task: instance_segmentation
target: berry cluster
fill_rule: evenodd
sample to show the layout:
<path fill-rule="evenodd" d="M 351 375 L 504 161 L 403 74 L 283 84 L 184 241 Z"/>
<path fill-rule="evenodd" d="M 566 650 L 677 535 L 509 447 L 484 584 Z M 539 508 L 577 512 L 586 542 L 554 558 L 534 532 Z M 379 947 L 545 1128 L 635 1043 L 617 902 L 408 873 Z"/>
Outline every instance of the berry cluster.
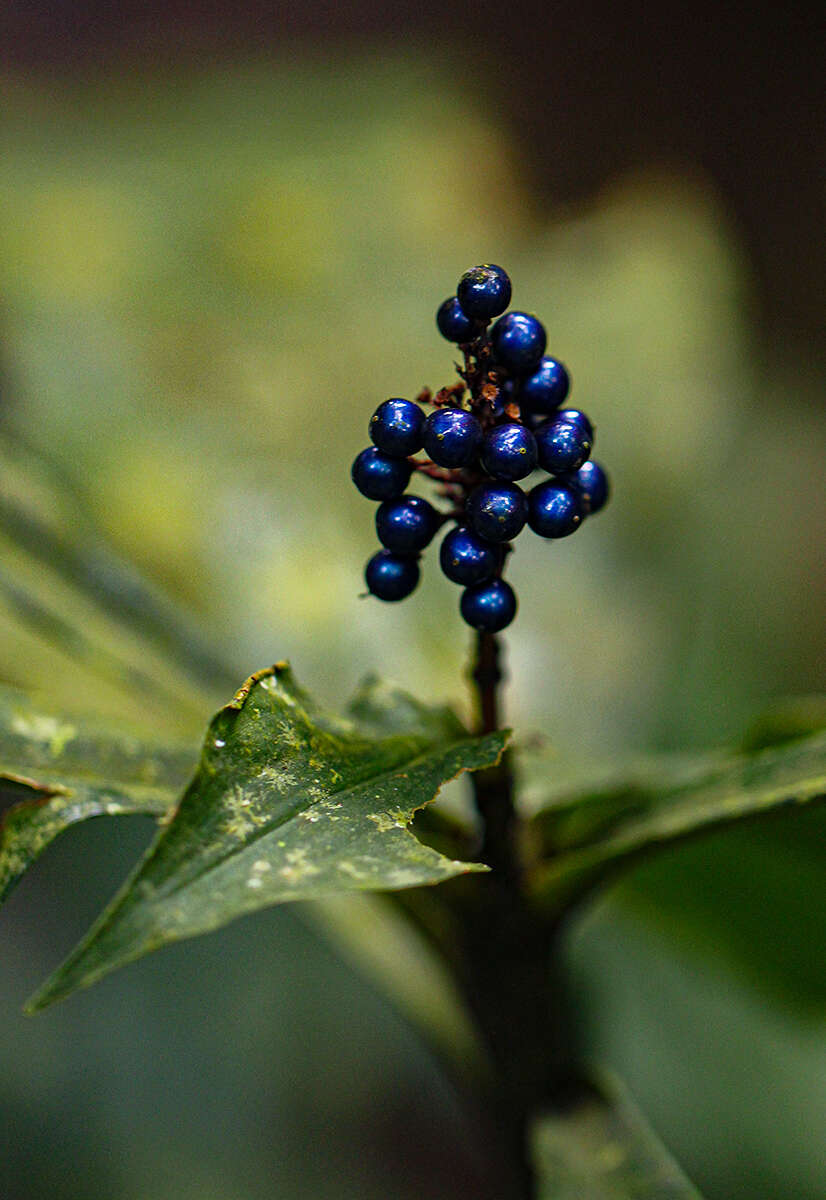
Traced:
<path fill-rule="evenodd" d="M 467 270 L 458 283 L 457 294 L 441 304 L 435 319 L 442 336 L 461 347 L 465 364 L 457 369 L 460 381 L 433 394 L 427 388 L 413 401 L 395 398 L 380 404 L 369 422 L 371 445 L 353 462 L 352 477 L 361 494 L 379 503 L 375 524 L 382 547 L 369 561 L 364 574 L 369 592 L 386 601 L 402 600 L 418 586 L 420 555 L 443 524 L 451 524 L 439 550 L 443 574 L 464 588 L 460 604 L 462 618 L 478 631 L 497 632 L 511 623 L 517 609 L 516 595 L 501 575 L 510 544 L 527 523 L 541 537 L 556 539 L 572 534 L 587 516 L 598 512 L 608 500 L 609 486 L 603 467 L 590 459 L 595 429 L 580 409 L 562 407 L 570 389 L 569 375 L 560 361 L 545 355 L 546 331 L 537 317 L 518 311 L 505 312 L 511 300 L 511 280 L 501 267 L 487 264 Z M 434 480 L 449 510 L 441 511 L 419 496 L 404 494 L 414 470 Z M 517 483 L 539 469 L 549 474 L 526 493 Z M 421 404 L 433 409 L 426 417 Z"/>

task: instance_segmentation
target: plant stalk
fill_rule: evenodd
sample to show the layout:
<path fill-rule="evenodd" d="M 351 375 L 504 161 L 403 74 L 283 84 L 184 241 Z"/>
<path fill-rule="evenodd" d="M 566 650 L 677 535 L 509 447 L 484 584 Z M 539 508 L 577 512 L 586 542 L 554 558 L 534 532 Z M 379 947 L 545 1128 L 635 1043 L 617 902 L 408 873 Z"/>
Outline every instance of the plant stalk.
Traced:
<path fill-rule="evenodd" d="M 470 967 L 471 1002 L 490 1049 L 497 1071 L 496 1095 L 492 1098 L 494 1120 L 513 1171 L 511 1184 L 514 1200 L 532 1200 L 536 1191 L 527 1143 L 533 1087 L 525 1073 L 525 1037 L 526 1007 L 535 1004 L 538 986 L 544 996 L 544 982 L 536 976 L 537 955 L 524 944 L 528 934 L 528 914 L 523 895 L 518 843 L 518 819 L 515 806 L 512 752 L 506 749 L 497 765 L 472 773 L 474 800 L 481 824 L 480 858 L 491 868 L 491 875 L 481 882 L 482 904 L 466 925 L 466 962 Z M 470 674 L 475 696 L 475 729 L 480 735 L 496 731 L 501 725 L 501 690 L 504 680 L 501 643 L 493 633 L 476 634 L 475 650 Z M 534 977 L 525 979 L 526 968 Z"/>
<path fill-rule="evenodd" d="M 517 819 L 514 801 L 514 782 L 511 751 L 507 748 L 495 766 L 475 772 L 472 777 L 475 803 L 482 825 L 481 859 L 510 884 L 518 888 L 521 873 L 517 845 Z M 495 634 L 480 632 L 476 636 L 475 656 L 471 672 L 476 698 L 476 732 L 482 736 L 500 729 L 500 687 L 505 678 L 501 665 L 501 645 Z"/>
<path fill-rule="evenodd" d="M 533 1118 L 563 1093 L 570 1079 L 571 1044 L 560 976 L 558 922 L 548 922 L 532 904 L 525 890 L 512 754 L 507 749 L 497 765 L 472 774 L 475 803 L 482 825 L 480 858 L 492 868 L 489 876 L 474 878 L 473 901 L 464 908 L 461 976 L 466 998 L 489 1048 L 496 1073 L 495 1093 L 488 1100 L 490 1112 L 512 1170 L 507 1200 L 535 1200 L 536 1190 L 529 1141 Z M 502 647 L 495 635 L 478 633 L 470 675 L 476 703 L 475 731 L 483 735 L 501 727 Z"/>

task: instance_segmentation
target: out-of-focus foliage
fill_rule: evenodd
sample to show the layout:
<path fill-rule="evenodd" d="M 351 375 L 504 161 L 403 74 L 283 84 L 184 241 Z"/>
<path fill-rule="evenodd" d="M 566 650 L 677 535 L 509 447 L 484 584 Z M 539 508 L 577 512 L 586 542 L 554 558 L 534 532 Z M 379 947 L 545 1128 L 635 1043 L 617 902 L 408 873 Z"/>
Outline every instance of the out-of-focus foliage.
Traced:
<path fill-rule="evenodd" d="M 613 871 L 660 848 L 710 830 L 826 798 L 826 734 L 822 733 L 744 755 L 718 754 L 642 764 L 625 776 L 618 774 L 610 786 L 584 788 L 560 797 L 554 795 L 532 824 L 547 863 L 540 866 L 535 890 L 550 903 L 563 903 L 589 891 Z"/>
<path fill-rule="evenodd" d="M 191 618 L 114 551 L 100 533 L 63 472 L 30 444 L 0 427 L 0 615 L 13 634 L 12 647 L 18 656 L 28 650 L 34 666 L 21 680 L 29 690 L 39 681 L 52 702 L 77 707 L 81 697 L 97 712 L 109 709 L 138 729 L 148 727 L 168 740 L 175 731 L 200 736 L 210 699 L 237 686 L 237 676 L 222 662 L 220 648 L 210 645 Z"/>
<path fill-rule="evenodd" d="M 810 551 L 825 535 L 821 479 L 826 417 L 807 397 L 805 365 L 785 360 L 768 373 L 755 352 L 746 263 L 704 178 L 680 170 L 625 179 L 587 212 L 541 214 L 504 132 L 442 64 L 370 55 L 364 59 L 84 80 L 6 78 L 0 81 L 0 354 L 3 418 L 58 461 L 121 553 L 133 558 L 203 616 L 218 657 L 239 669 L 289 654 L 313 690 L 333 700 L 371 666 L 425 696 L 455 698 L 464 658 L 454 591 L 428 563 L 420 592 L 401 607 L 359 601 L 361 565 L 372 547 L 372 508 L 348 485 L 348 463 L 366 441 L 366 416 L 381 399 L 450 381 L 452 352 L 433 327 L 433 311 L 471 262 L 502 261 L 515 281 L 514 302 L 546 319 L 550 349 L 571 367 L 575 398 L 594 416 L 616 487 L 612 509 L 560 546 L 536 545 L 513 564 L 522 606 L 510 640 L 510 722 L 550 737 L 562 772 L 616 752 L 729 742 L 769 696 L 820 689 L 824 572 Z M 397 1145 L 432 1144 L 435 1125 L 411 1137 L 405 1090 L 426 1091 L 449 1138 L 448 1169 L 430 1174 L 420 1153 L 391 1174 L 397 1196 L 484 1194 L 467 1158 L 456 1161 L 463 1130 L 431 1068 L 369 991 L 333 965 L 290 916 L 272 915 L 171 953 L 155 984 L 134 970 L 53 1020 L 54 1037 L 21 1025 L 0 1051 L 10 1145 L 3 1167 L 15 1196 L 242 1199 L 323 1195 L 333 1174 L 340 1199 L 387 1196 L 387 1178 L 343 1131 L 385 1123 L 382 1162 L 399 1162 Z M 804 1023 L 826 998 L 816 897 L 823 892 L 822 820 L 815 814 L 686 848 L 639 872 L 581 926 L 576 961 L 594 1048 L 623 1069 L 644 1109 L 711 1198 L 821 1197 L 826 1061 L 822 1033 Z M 79 932 L 134 857 L 141 830 L 105 830 L 71 831 L 8 904 L 4 1024 L 11 1029 L 23 975 L 33 983 L 69 940 L 46 903 Z M 2 677 L 84 705 L 164 723 L 165 699 L 141 697 L 21 624 L 13 605 L 1 606 Z M 101 862 L 70 895 L 58 880 L 83 840 L 114 852 L 112 877 Z M 213 1029 L 264 1064 L 254 1079 L 215 1043 Z M 99 628 L 61 601 L 57 611 L 89 635 Z M 66 1153 L 42 1156 L 47 1127 Z M 243 1163 L 227 1150 L 228 1133 L 246 1148 Z M 198 996 L 185 984 L 200 971 Z"/>
<path fill-rule="evenodd" d="M 88 714 L 61 717 L 32 703 L 27 696 L 4 689 L 0 692 L 0 903 L 53 840 L 72 825 L 95 817 L 140 814 L 162 817 L 173 807 L 198 755 L 192 747 L 146 743 L 121 730 L 102 729 Z"/>
<path fill-rule="evenodd" d="M 699 1200 L 699 1194 L 654 1136 L 627 1097 L 608 1097 L 594 1091 L 579 1095 L 558 1112 L 551 1113 L 537 1123 L 534 1134 L 539 1200 Z"/>

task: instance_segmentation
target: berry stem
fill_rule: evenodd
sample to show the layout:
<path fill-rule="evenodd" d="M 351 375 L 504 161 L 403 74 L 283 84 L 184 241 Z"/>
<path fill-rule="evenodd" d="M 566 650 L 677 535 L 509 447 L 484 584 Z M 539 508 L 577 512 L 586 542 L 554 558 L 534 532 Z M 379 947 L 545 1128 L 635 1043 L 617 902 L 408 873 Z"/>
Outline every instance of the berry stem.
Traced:
<path fill-rule="evenodd" d="M 472 774 L 475 804 L 483 825 L 481 858 L 494 870 L 500 873 L 505 881 L 518 888 L 521 874 L 517 846 L 517 817 L 514 804 L 514 778 L 510 751 L 506 750 L 497 765 Z M 501 666 L 501 643 L 494 633 L 477 632 L 475 643 L 475 652 L 470 676 L 474 686 L 476 705 L 476 732 L 482 735 L 496 731 L 500 726 L 500 688 L 505 678 Z"/>
<path fill-rule="evenodd" d="M 508 1200 L 535 1200 L 536 1186 L 529 1145 L 531 1122 L 551 1092 L 551 1073 L 544 1053 L 553 1008 L 548 979 L 550 933 L 531 908 L 523 887 L 512 759 L 509 749 L 495 766 L 472 774 L 475 804 L 482 823 L 481 859 L 491 867 L 491 874 L 479 882 L 478 904 L 467 912 L 464 927 L 464 983 L 468 999 L 491 1052 L 496 1072 L 495 1091 L 487 1102 L 512 1173 L 507 1189 Z M 495 634 L 478 632 L 476 636 L 470 674 L 475 700 L 475 731 L 482 735 L 498 730 L 501 721 L 502 643 Z"/>

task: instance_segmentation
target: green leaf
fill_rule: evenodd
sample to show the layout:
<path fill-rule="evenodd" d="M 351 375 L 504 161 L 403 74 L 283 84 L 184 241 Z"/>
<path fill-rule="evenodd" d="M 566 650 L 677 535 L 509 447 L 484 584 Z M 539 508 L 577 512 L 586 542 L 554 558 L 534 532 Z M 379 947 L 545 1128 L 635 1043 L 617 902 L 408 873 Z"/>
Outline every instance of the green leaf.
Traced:
<path fill-rule="evenodd" d="M 799 739 L 826 729 L 826 695 L 815 694 L 786 697 L 777 700 L 760 714 L 748 727 L 740 748 L 744 753 L 753 752 Z"/>
<path fill-rule="evenodd" d="M 54 715 L 12 689 L 0 689 L 0 904 L 17 882 L 52 841 L 69 825 L 98 816 L 140 813 L 161 816 L 170 811 L 198 756 L 193 748 L 155 745 L 122 732 L 99 727 L 85 718 Z"/>
<path fill-rule="evenodd" d="M 562 1110 L 545 1116 L 535 1125 L 533 1141 L 539 1200 L 700 1200 L 700 1194 L 684 1175 L 628 1098 L 613 1088 L 611 1098 L 586 1088 Z"/>
<path fill-rule="evenodd" d="M 448 710 L 426 708 L 398 692 L 372 682 L 358 694 L 346 721 L 319 711 L 294 682 L 288 667 L 283 664 L 253 675 L 209 726 L 199 768 L 168 825 L 163 829 L 142 862 L 78 948 L 31 1002 L 30 1010 L 41 1008 L 164 944 L 212 930 L 244 914 L 272 904 L 359 891 L 394 890 L 438 882 L 483 866 L 447 858 L 418 841 L 407 828 L 416 810 L 431 801 L 443 783 L 461 773 L 497 762 L 508 738 L 506 731 L 472 738 Z"/>
<path fill-rule="evenodd" d="M 547 861 L 537 869 L 534 882 L 538 894 L 557 907 L 572 902 L 617 868 L 657 849 L 699 833 L 786 808 L 826 799 L 826 733 L 822 732 L 752 754 L 705 756 L 647 763 L 621 785 L 617 779 L 579 794 L 553 795 L 547 808 L 533 817 L 533 832 Z"/>
<path fill-rule="evenodd" d="M 26 672 L 25 687 L 30 683 L 33 659 L 41 659 L 52 687 L 64 683 L 59 668 L 55 679 L 55 663 L 72 666 L 74 683 L 84 673 L 115 694 L 108 702 L 114 711 L 133 710 L 132 717 L 168 730 L 172 722 L 201 729 L 215 702 L 210 696 L 225 694 L 234 677 L 189 617 L 113 550 L 103 538 L 65 477 L 39 452 L 5 426 L 0 431 L 0 619 L 15 639 L 6 652 L 6 673 L 16 656 Z M 100 686 L 95 692 L 99 705 L 107 701 Z"/>

